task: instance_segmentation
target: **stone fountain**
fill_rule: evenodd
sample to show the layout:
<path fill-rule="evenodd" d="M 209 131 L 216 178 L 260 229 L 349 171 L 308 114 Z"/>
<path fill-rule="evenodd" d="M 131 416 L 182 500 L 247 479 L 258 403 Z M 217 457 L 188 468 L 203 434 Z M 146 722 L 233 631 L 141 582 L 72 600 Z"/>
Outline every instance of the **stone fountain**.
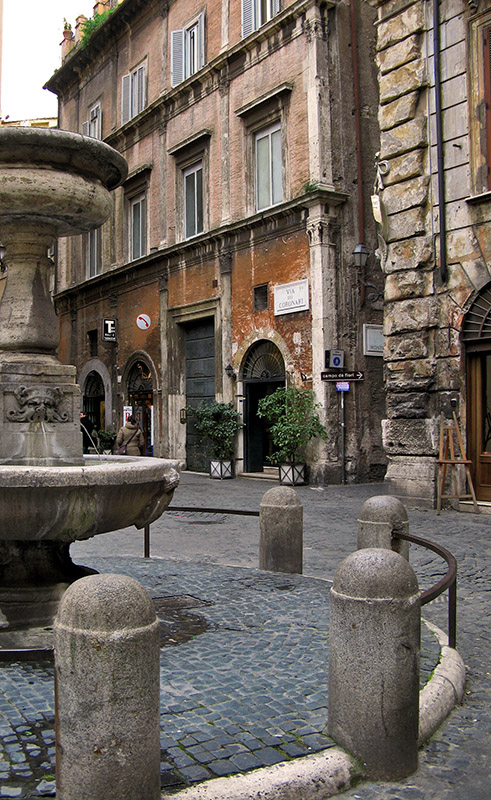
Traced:
<path fill-rule="evenodd" d="M 61 364 L 55 355 L 59 343 L 58 324 L 51 297 L 50 282 L 53 265 L 46 252 L 58 236 L 84 233 L 104 223 L 113 207 L 110 192 L 126 179 L 127 167 L 124 157 L 103 142 L 66 131 L 18 127 L 0 129 L 0 241 L 6 252 L 3 261 L 5 289 L 0 304 L 0 637 L 15 630 L 49 625 L 53 620 L 60 597 L 70 583 L 92 571 L 72 563 L 69 553 L 70 542 L 132 525 L 140 528 L 159 517 L 166 510 L 179 479 L 175 462 L 162 459 L 107 456 L 83 456 L 80 426 L 80 390 L 75 381 L 75 367 Z"/>

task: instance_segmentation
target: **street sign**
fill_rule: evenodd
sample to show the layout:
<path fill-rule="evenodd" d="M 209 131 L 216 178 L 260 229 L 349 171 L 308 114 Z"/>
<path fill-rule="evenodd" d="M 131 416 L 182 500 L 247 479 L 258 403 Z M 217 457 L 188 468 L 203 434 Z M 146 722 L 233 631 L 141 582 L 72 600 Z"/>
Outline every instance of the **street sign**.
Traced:
<path fill-rule="evenodd" d="M 105 341 L 116 341 L 116 319 L 112 319 L 104 318 L 103 320 L 102 339 Z"/>
<path fill-rule="evenodd" d="M 342 382 L 336 382 L 336 391 L 341 392 L 345 392 L 349 391 L 350 387 L 350 383 L 346 381 Z"/>
<path fill-rule="evenodd" d="M 364 380 L 364 372 L 360 371 L 339 371 L 331 372 L 325 371 L 321 373 L 321 380 L 326 381 L 357 381 Z"/>
<path fill-rule="evenodd" d="M 332 349 L 326 352 L 326 357 L 327 355 L 325 366 L 326 368 L 343 369 L 344 367 L 344 357 L 345 353 L 344 350 L 336 350 Z"/>

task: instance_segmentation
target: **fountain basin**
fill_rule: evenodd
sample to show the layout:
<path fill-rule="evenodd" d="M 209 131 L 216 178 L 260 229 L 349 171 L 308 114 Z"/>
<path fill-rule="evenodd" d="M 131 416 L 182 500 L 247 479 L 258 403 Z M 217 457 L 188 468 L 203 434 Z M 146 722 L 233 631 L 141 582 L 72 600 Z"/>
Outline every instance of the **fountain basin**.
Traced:
<path fill-rule="evenodd" d="M 82 464 L 65 466 L 42 466 L 2 465 L 0 492 L 0 541 L 51 541 L 68 543 L 132 525 L 141 528 L 158 518 L 167 508 L 179 480 L 176 463 L 165 459 L 85 455 Z"/>

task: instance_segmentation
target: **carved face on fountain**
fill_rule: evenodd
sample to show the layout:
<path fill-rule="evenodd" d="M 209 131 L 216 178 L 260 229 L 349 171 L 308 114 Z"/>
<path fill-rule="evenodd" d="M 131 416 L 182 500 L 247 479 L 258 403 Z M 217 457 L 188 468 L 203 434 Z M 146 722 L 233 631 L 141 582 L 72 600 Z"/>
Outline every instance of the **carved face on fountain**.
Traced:
<path fill-rule="evenodd" d="M 128 171 L 124 157 L 103 142 L 66 131 L 29 128 L 0 128 L 0 242 L 7 251 L 3 261 L 7 271 L 5 290 L 0 305 L 0 552 L 0 627 L 50 623 L 64 588 L 80 574 L 69 558 L 69 542 L 133 524 L 141 527 L 164 513 L 179 479 L 175 463 L 161 459 L 138 459 L 90 456 L 83 458 L 80 425 L 80 390 L 75 381 L 75 367 L 59 363 L 55 353 L 59 342 L 58 325 L 52 302 L 50 275 L 53 265 L 46 252 L 58 236 L 85 233 L 103 224 L 112 208 L 110 192 L 124 182 Z"/>

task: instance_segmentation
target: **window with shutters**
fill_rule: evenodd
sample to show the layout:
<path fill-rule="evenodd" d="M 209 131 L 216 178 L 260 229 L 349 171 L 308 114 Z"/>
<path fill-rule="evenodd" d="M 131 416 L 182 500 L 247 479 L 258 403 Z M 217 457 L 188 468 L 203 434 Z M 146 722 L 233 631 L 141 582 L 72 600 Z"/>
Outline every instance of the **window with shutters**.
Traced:
<path fill-rule="evenodd" d="M 131 72 L 122 77 L 121 112 L 121 124 L 123 125 L 136 116 L 146 107 L 146 63 L 143 63 Z"/>
<path fill-rule="evenodd" d="M 259 28 L 280 12 L 280 0 L 242 0 L 242 35 L 244 38 Z"/>
<path fill-rule="evenodd" d="M 171 31 L 171 86 L 174 87 L 202 68 L 205 62 L 205 15 L 203 11 L 198 17 L 193 19 L 185 28 Z"/>
<path fill-rule="evenodd" d="M 469 42 L 468 46 L 469 60 L 469 112 L 470 152 L 472 191 L 472 195 L 480 195 L 491 191 L 491 15 L 489 11 L 471 20 L 469 28 Z"/>
<path fill-rule="evenodd" d="M 175 160 L 176 169 L 175 173 L 176 211 L 176 237 L 180 242 L 204 232 L 207 228 L 208 212 L 209 154 L 212 131 L 208 129 L 200 129 L 169 148 L 168 152 Z"/>
<path fill-rule="evenodd" d="M 102 139 L 102 112 L 101 105 L 99 102 L 90 108 L 88 120 L 82 123 L 82 134 L 98 139 Z"/>

